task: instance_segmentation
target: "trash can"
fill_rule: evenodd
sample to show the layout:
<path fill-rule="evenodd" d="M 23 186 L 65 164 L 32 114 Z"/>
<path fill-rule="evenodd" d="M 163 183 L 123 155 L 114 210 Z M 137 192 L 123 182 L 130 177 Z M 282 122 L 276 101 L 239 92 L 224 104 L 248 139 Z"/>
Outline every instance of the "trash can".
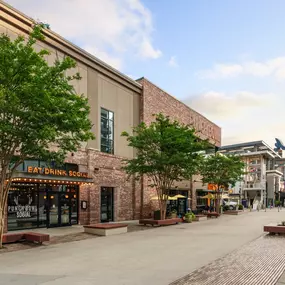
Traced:
<path fill-rule="evenodd" d="M 155 212 L 154 210 L 154 220 L 161 220 L 161 214 L 160 210 L 156 210 Z"/>

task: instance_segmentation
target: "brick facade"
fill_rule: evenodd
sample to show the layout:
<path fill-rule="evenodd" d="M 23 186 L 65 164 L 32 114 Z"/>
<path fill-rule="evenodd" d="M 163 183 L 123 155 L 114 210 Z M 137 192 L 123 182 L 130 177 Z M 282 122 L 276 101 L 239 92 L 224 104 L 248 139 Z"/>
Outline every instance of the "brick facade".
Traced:
<path fill-rule="evenodd" d="M 216 125 L 192 109 L 158 87 L 145 78 L 137 80 L 143 87 L 140 110 L 141 110 L 140 120 L 148 124 L 152 122 L 155 114 L 161 113 L 184 124 L 189 125 L 194 127 L 198 136 L 202 139 L 208 139 L 214 145 L 218 147 L 221 145 L 221 128 Z M 149 201 L 151 196 L 156 195 L 155 191 L 147 186 L 148 184 L 145 178 L 143 182 L 144 196 L 144 215 L 148 216 L 153 209 L 153 201 Z M 190 180 L 188 195 L 191 199 L 189 205 L 192 209 L 196 209 L 196 191 L 194 182 Z"/>
<path fill-rule="evenodd" d="M 143 94 L 141 102 L 142 104 L 141 108 L 142 112 L 141 117 L 142 121 L 148 124 L 153 120 L 153 114 L 162 113 L 184 124 L 193 126 L 197 130 L 197 135 L 203 139 L 207 139 L 208 138 L 213 145 L 220 146 L 221 144 L 221 128 L 203 116 L 164 91 L 146 79 L 142 78 L 137 81 L 143 86 Z"/>
<path fill-rule="evenodd" d="M 123 162 L 123 158 L 118 156 L 103 153 L 89 148 L 87 151 L 80 151 L 67 158 L 65 162 L 79 164 L 79 166 L 88 171 L 89 175 L 93 178 L 94 184 L 80 187 L 80 200 L 86 200 L 88 204 L 88 208 L 85 210 L 80 209 L 80 224 L 96 223 L 100 222 L 100 195 L 101 187 L 114 187 L 114 221 L 131 220 L 139 218 L 140 212 L 140 183 L 131 178 L 129 180 L 126 174 L 122 169 Z"/>

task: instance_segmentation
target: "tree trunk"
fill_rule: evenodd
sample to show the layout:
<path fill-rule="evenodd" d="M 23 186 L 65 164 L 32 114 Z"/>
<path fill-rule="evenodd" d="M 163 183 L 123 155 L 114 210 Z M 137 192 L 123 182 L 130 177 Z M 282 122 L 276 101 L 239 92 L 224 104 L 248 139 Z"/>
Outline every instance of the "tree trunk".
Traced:
<path fill-rule="evenodd" d="M 8 193 L 10 186 L 11 182 L 11 178 L 6 184 L 6 176 L 2 174 L 0 184 L 0 248 L 2 248 L 3 242 L 3 236 L 5 224 L 5 214 L 7 203 Z"/>
<path fill-rule="evenodd" d="M 5 212 L 3 208 L 2 210 L 2 205 L 0 205 L 0 249 L 2 248 L 3 240 L 4 226 L 4 222 Z"/>
<path fill-rule="evenodd" d="M 166 214 L 167 200 L 166 201 L 164 200 L 162 201 L 161 202 L 161 210 L 160 208 L 161 214 L 161 218 L 162 220 L 166 219 Z"/>

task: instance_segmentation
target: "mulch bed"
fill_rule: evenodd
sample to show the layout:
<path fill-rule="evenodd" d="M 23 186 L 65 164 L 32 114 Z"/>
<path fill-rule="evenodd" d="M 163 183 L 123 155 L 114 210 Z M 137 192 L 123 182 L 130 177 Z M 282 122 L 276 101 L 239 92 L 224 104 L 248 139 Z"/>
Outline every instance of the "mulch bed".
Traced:
<path fill-rule="evenodd" d="M 55 236 L 51 237 L 49 242 L 45 242 L 43 245 L 39 245 L 35 243 L 27 242 L 20 242 L 8 244 L 5 244 L 1 250 L 0 248 L 0 254 L 3 253 L 16 251 L 45 246 L 56 244 L 64 243 L 83 240 L 95 238 L 99 238 L 100 236 L 95 235 L 82 232 L 78 233 L 70 234 L 69 235 Z M 144 226 L 136 224 L 129 224 L 128 227 L 128 232 L 133 232 L 146 230 L 151 229 L 153 229 L 153 227 Z"/>

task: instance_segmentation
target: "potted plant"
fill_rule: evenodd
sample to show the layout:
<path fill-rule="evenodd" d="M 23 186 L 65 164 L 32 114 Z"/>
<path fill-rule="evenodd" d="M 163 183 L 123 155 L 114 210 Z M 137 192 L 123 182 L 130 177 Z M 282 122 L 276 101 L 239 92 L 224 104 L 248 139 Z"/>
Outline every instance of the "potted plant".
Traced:
<path fill-rule="evenodd" d="M 177 210 L 173 209 L 172 208 L 171 214 L 171 218 L 177 218 Z"/>
<path fill-rule="evenodd" d="M 225 211 L 229 211 L 229 209 L 230 209 L 228 205 L 224 205 L 223 208 L 224 213 Z"/>
<path fill-rule="evenodd" d="M 243 210 L 243 208 L 244 210 L 243 205 L 239 204 L 238 206 L 238 210 Z"/>
<path fill-rule="evenodd" d="M 188 213 L 185 214 L 184 221 L 187 223 L 192 223 L 192 216 L 193 218 L 192 214 L 195 216 L 193 213 L 188 212 Z"/>

